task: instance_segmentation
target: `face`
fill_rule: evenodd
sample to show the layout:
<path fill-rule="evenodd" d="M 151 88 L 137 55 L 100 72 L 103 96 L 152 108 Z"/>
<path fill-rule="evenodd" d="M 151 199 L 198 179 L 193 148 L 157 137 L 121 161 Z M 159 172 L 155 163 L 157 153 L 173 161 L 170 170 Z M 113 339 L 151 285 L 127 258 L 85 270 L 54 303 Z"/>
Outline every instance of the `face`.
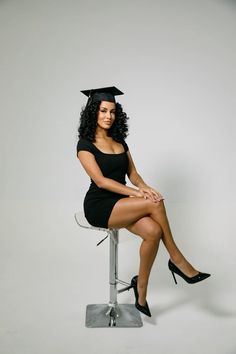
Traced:
<path fill-rule="evenodd" d="M 115 119 L 115 116 L 116 106 L 114 102 L 102 101 L 101 103 L 98 111 L 97 124 L 99 127 L 107 130 L 110 129 Z"/>

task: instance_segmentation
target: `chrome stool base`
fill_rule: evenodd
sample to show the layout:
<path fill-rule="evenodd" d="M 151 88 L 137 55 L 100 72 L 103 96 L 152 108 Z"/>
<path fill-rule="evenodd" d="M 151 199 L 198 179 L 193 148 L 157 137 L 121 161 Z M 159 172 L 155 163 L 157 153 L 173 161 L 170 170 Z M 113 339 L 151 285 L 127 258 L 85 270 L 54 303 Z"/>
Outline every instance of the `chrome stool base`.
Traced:
<path fill-rule="evenodd" d="M 100 228 L 89 225 L 84 225 L 84 223 L 80 221 L 80 217 L 79 213 L 75 213 L 75 219 L 79 226 L 86 229 L 96 230 L 106 232 L 107 236 L 96 245 L 98 245 L 102 242 L 109 236 L 110 246 L 110 250 L 109 285 L 110 289 L 109 294 L 109 304 L 89 304 L 86 308 L 86 322 L 85 320 L 86 327 L 92 328 L 101 327 L 142 327 L 143 324 L 140 313 L 133 304 L 118 304 L 117 299 L 117 295 L 120 293 L 131 289 L 132 285 L 118 278 L 118 253 L 119 233 L 119 229 L 108 229 Z M 118 289 L 118 284 L 124 285 L 123 289 Z"/>
<path fill-rule="evenodd" d="M 86 327 L 92 328 L 116 327 L 126 328 L 131 327 L 142 327 L 143 325 L 139 311 L 136 309 L 135 305 L 131 304 L 118 304 L 115 306 L 109 306 L 109 304 L 89 304 L 86 308 L 86 319 L 85 323 Z"/>

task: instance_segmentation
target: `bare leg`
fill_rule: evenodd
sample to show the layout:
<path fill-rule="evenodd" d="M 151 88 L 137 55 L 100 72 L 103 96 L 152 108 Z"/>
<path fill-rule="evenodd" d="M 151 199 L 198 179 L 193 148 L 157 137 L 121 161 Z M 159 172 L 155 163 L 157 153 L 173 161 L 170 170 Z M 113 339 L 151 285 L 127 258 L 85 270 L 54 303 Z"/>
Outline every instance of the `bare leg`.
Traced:
<path fill-rule="evenodd" d="M 146 299 L 147 289 L 150 272 L 158 250 L 160 240 L 162 235 L 162 231 L 160 225 L 158 224 L 149 217 L 143 217 L 136 222 L 126 228 L 134 234 L 140 235 L 143 240 L 140 247 L 140 262 L 138 280 L 138 289 L 139 297 L 138 301 L 140 305 L 145 305 Z"/>
<path fill-rule="evenodd" d="M 197 274 L 198 274 L 198 272 L 185 258 L 178 248 L 173 238 L 166 213 L 166 212 L 163 200 L 161 202 L 157 204 L 157 206 L 153 211 L 150 216 L 157 222 L 159 223 L 163 231 L 163 233 L 162 240 L 168 252 L 173 263 L 177 265 L 187 276 L 191 277 Z"/>
<path fill-rule="evenodd" d="M 198 272 L 185 258 L 176 245 L 173 238 L 170 228 L 166 213 L 165 207 L 163 201 L 156 203 L 151 202 L 150 200 L 146 200 L 142 198 L 137 198 L 123 198 L 118 201 L 115 205 L 113 209 L 108 223 L 109 227 L 127 227 L 132 224 L 136 222 L 143 217 L 148 216 L 154 221 L 159 224 L 162 230 L 163 234 L 162 239 L 164 244 L 166 248 L 169 253 L 170 257 L 174 264 L 176 264 L 183 273 L 190 277 L 196 275 Z"/>

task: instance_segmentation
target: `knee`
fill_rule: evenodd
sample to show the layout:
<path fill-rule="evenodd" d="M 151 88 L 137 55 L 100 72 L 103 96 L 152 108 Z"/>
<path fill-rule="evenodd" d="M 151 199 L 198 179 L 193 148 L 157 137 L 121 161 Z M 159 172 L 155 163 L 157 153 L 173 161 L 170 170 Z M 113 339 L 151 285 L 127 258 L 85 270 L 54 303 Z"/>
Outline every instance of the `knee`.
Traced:
<path fill-rule="evenodd" d="M 146 228 L 144 237 L 145 241 L 154 242 L 159 242 L 162 236 L 162 230 L 159 224 L 155 223 L 151 224 L 153 225 L 150 225 Z"/>
<path fill-rule="evenodd" d="M 156 212 L 157 210 L 161 212 L 164 212 L 165 211 L 164 202 L 163 200 L 160 201 L 155 203 L 151 202 L 151 208 L 152 212 Z"/>

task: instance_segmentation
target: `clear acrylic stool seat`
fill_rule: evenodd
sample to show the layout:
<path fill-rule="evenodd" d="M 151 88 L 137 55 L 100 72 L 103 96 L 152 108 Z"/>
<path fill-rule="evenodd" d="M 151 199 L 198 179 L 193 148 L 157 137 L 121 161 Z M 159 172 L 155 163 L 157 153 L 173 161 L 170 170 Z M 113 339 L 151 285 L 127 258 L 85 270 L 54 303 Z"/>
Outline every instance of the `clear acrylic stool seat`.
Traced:
<path fill-rule="evenodd" d="M 82 213 L 75 213 L 75 219 L 77 223 L 81 228 L 104 232 L 108 234 L 99 244 L 108 237 L 110 242 L 110 256 L 109 279 L 109 303 L 105 304 L 89 304 L 86 308 L 86 319 L 85 323 L 86 327 L 94 328 L 95 327 L 140 327 L 143 325 L 140 313 L 136 308 L 134 304 L 118 304 L 117 297 L 118 294 L 132 288 L 131 284 L 119 279 L 118 278 L 118 253 L 119 233 L 119 229 L 109 229 L 91 226 L 86 222 Z M 119 283 L 125 286 L 124 288 L 118 290 L 117 287 L 118 283 Z"/>

